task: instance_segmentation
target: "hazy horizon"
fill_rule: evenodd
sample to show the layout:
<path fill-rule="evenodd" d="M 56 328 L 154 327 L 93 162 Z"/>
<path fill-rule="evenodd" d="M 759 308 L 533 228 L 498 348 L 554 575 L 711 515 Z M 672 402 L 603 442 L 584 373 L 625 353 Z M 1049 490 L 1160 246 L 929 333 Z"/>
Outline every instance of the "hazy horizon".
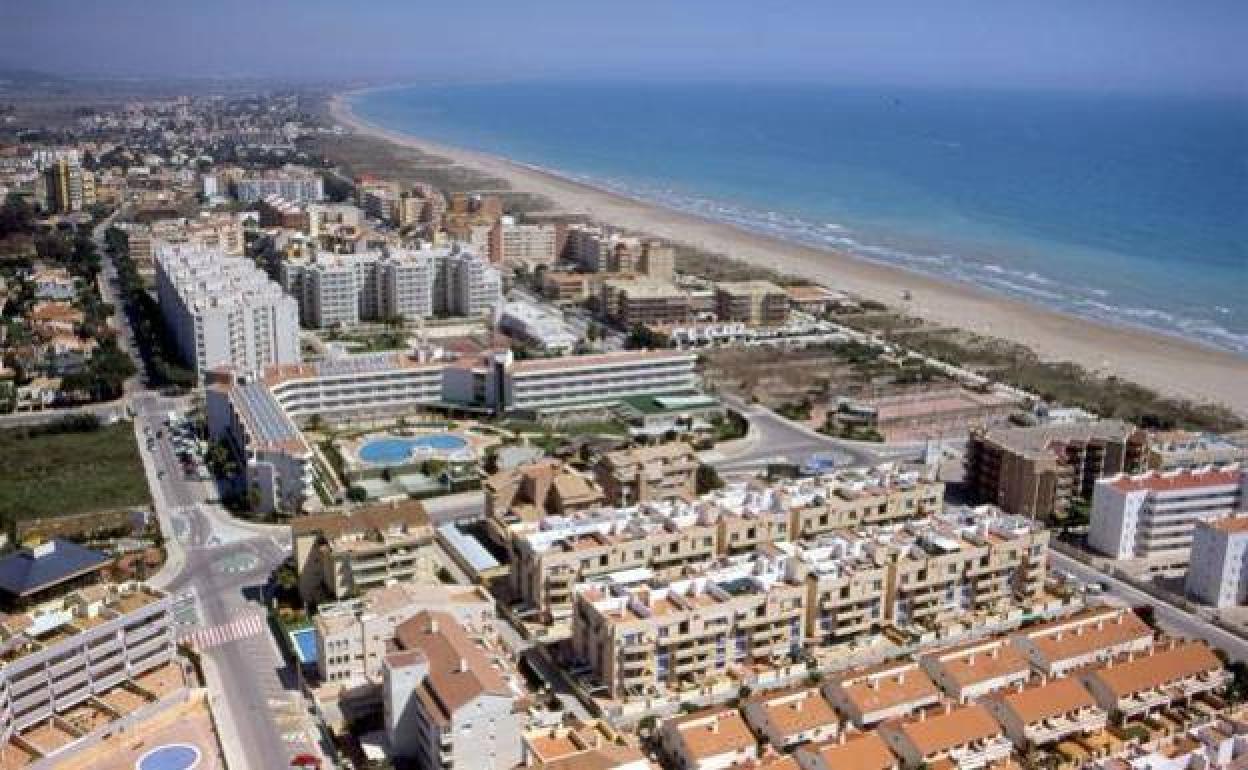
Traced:
<path fill-rule="evenodd" d="M 322 1 L 275 0 L 261 4 L 224 0 L 204 7 L 182 0 L 159 4 L 130 0 L 101 4 L 78 0 L 55 0 L 0 9 L 0 65 L 61 75 L 123 78 L 240 77 L 314 81 L 345 81 L 549 79 L 732 80 L 927 87 L 1030 88 L 1248 94 L 1248 3 L 1217 0 L 1195 4 L 1173 1 L 1111 0 L 1095 3 L 1062 1 L 1045 4 L 895 0 L 868 4 L 802 2 L 779 8 L 731 0 L 712 5 L 642 0 L 623 6 L 602 7 L 570 0 L 551 0 L 536 9 L 487 0 L 467 7 L 382 0 L 353 7 Z"/>

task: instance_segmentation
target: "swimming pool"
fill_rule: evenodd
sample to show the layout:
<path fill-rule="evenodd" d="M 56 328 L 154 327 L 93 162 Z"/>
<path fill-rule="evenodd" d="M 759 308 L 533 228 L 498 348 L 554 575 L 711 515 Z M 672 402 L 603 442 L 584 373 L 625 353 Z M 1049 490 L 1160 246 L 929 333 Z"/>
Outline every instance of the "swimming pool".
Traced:
<path fill-rule="evenodd" d="M 191 744 L 172 744 L 153 749 L 142 756 L 136 763 L 136 770 L 193 770 L 199 763 L 201 756 L 199 749 Z"/>
<path fill-rule="evenodd" d="M 464 449 L 469 445 L 465 439 L 454 434 L 444 433 L 411 438 L 403 437 L 390 437 L 368 440 L 359 447 L 358 454 L 360 460 L 373 465 L 398 465 L 409 461 L 416 450 L 431 450 L 437 452 L 452 452 Z"/>
<path fill-rule="evenodd" d="M 288 632 L 301 664 L 307 664 L 316 663 L 318 659 L 316 630 L 312 628 L 305 628 Z"/>

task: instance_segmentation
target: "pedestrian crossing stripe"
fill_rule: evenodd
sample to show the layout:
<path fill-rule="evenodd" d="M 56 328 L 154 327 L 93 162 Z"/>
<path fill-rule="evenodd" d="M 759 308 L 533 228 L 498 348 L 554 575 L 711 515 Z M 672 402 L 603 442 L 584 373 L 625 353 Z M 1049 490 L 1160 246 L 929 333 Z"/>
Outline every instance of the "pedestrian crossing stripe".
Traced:
<path fill-rule="evenodd" d="M 197 629 L 186 634 L 182 641 L 196 651 L 201 651 L 213 648 L 223 644 L 255 636 L 264 633 L 268 628 L 263 614 L 252 613 L 238 618 L 231 622 L 210 627 Z"/>

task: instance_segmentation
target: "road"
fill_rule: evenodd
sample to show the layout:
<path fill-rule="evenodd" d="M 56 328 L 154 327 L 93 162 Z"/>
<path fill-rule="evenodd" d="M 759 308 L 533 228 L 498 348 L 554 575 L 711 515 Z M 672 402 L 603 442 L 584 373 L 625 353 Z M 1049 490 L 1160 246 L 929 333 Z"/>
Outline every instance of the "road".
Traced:
<path fill-rule="evenodd" d="M 1248 642 L 1178 607 L 1162 601 L 1118 579 L 1064 555 L 1051 548 L 1049 554 L 1051 567 L 1057 570 L 1068 572 L 1085 583 L 1102 582 L 1108 586 L 1107 596 L 1113 597 L 1130 606 L 1148 605 L 1154 607 L 1156 622 L 1168 633 L 1178 637 L 1204 639 L 1214 646 L 1223 649 L 1232 660 L 1248 662 Z"/>
<path fill-rule="evenodd" d="M 723 396 L 724 403 L 742 414 L 750 422 L 750 434 L 735 446 L 718 448 L 706 454 L 705 459 L 722 474 L 753 473 L 764 469 L 768 463 L 783 462 L 800 464 L 815 455 L 832 460 L 836 467 L 863 466 L 900 459 L 916 459 L 922 455 L 922 448 L 917 446 L 894 447 L 842 440 L 821 434 L 809 427 L 787 419 L 759 404 L 748 404 L 733 396 Z"/>
<path fill-rule="evenodd" d="M 288 766 L 291 755 L 315 751 L 316 734 L 309 727 L 296 673 L 288 666 L 267 629 L 247 635 L 238 632 L 237 620 L 265 616 L 264 593 L 269 575 L 289 554 L 289 537 L 287 529 L 241 522 L 210 500 L 216 494 L 211 483 L 186 480 L 162 420 L 177 403 L 153 394 L 139 393 L 133 399 L 139 431 L 164 434 L 150 451 L 141 442 L 141 450 L 151 478 L 156 477 L 153 500 L 170 546 L 172 567 L 155 576 L 151 582 L 177 596 L 193 596 L 194 619 L 182 629 L 184 634 L 214 633 L 225 640 L 201 650 L 203 666 L 230 768 L 272 768 Z"/>

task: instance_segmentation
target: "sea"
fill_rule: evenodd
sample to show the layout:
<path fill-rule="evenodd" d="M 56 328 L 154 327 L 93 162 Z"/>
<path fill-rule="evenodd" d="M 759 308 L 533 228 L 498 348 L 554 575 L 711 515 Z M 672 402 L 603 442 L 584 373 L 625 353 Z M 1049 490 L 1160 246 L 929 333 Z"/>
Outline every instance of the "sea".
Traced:
<path fill-rule="evenodd" d="M 829 247 L 868 260 L 962 282 L 1078 316 L 1174 334 L 1248 357 L 1248 100 L 1240 97 L 1077 92 L 867 88 L 776 84 L 492 83 L 414 86 L 361 92 L 351 102 L 358 116 L 383 127 L 441 143 L 491 153 L 622 194 L 807 245 Z"/>

